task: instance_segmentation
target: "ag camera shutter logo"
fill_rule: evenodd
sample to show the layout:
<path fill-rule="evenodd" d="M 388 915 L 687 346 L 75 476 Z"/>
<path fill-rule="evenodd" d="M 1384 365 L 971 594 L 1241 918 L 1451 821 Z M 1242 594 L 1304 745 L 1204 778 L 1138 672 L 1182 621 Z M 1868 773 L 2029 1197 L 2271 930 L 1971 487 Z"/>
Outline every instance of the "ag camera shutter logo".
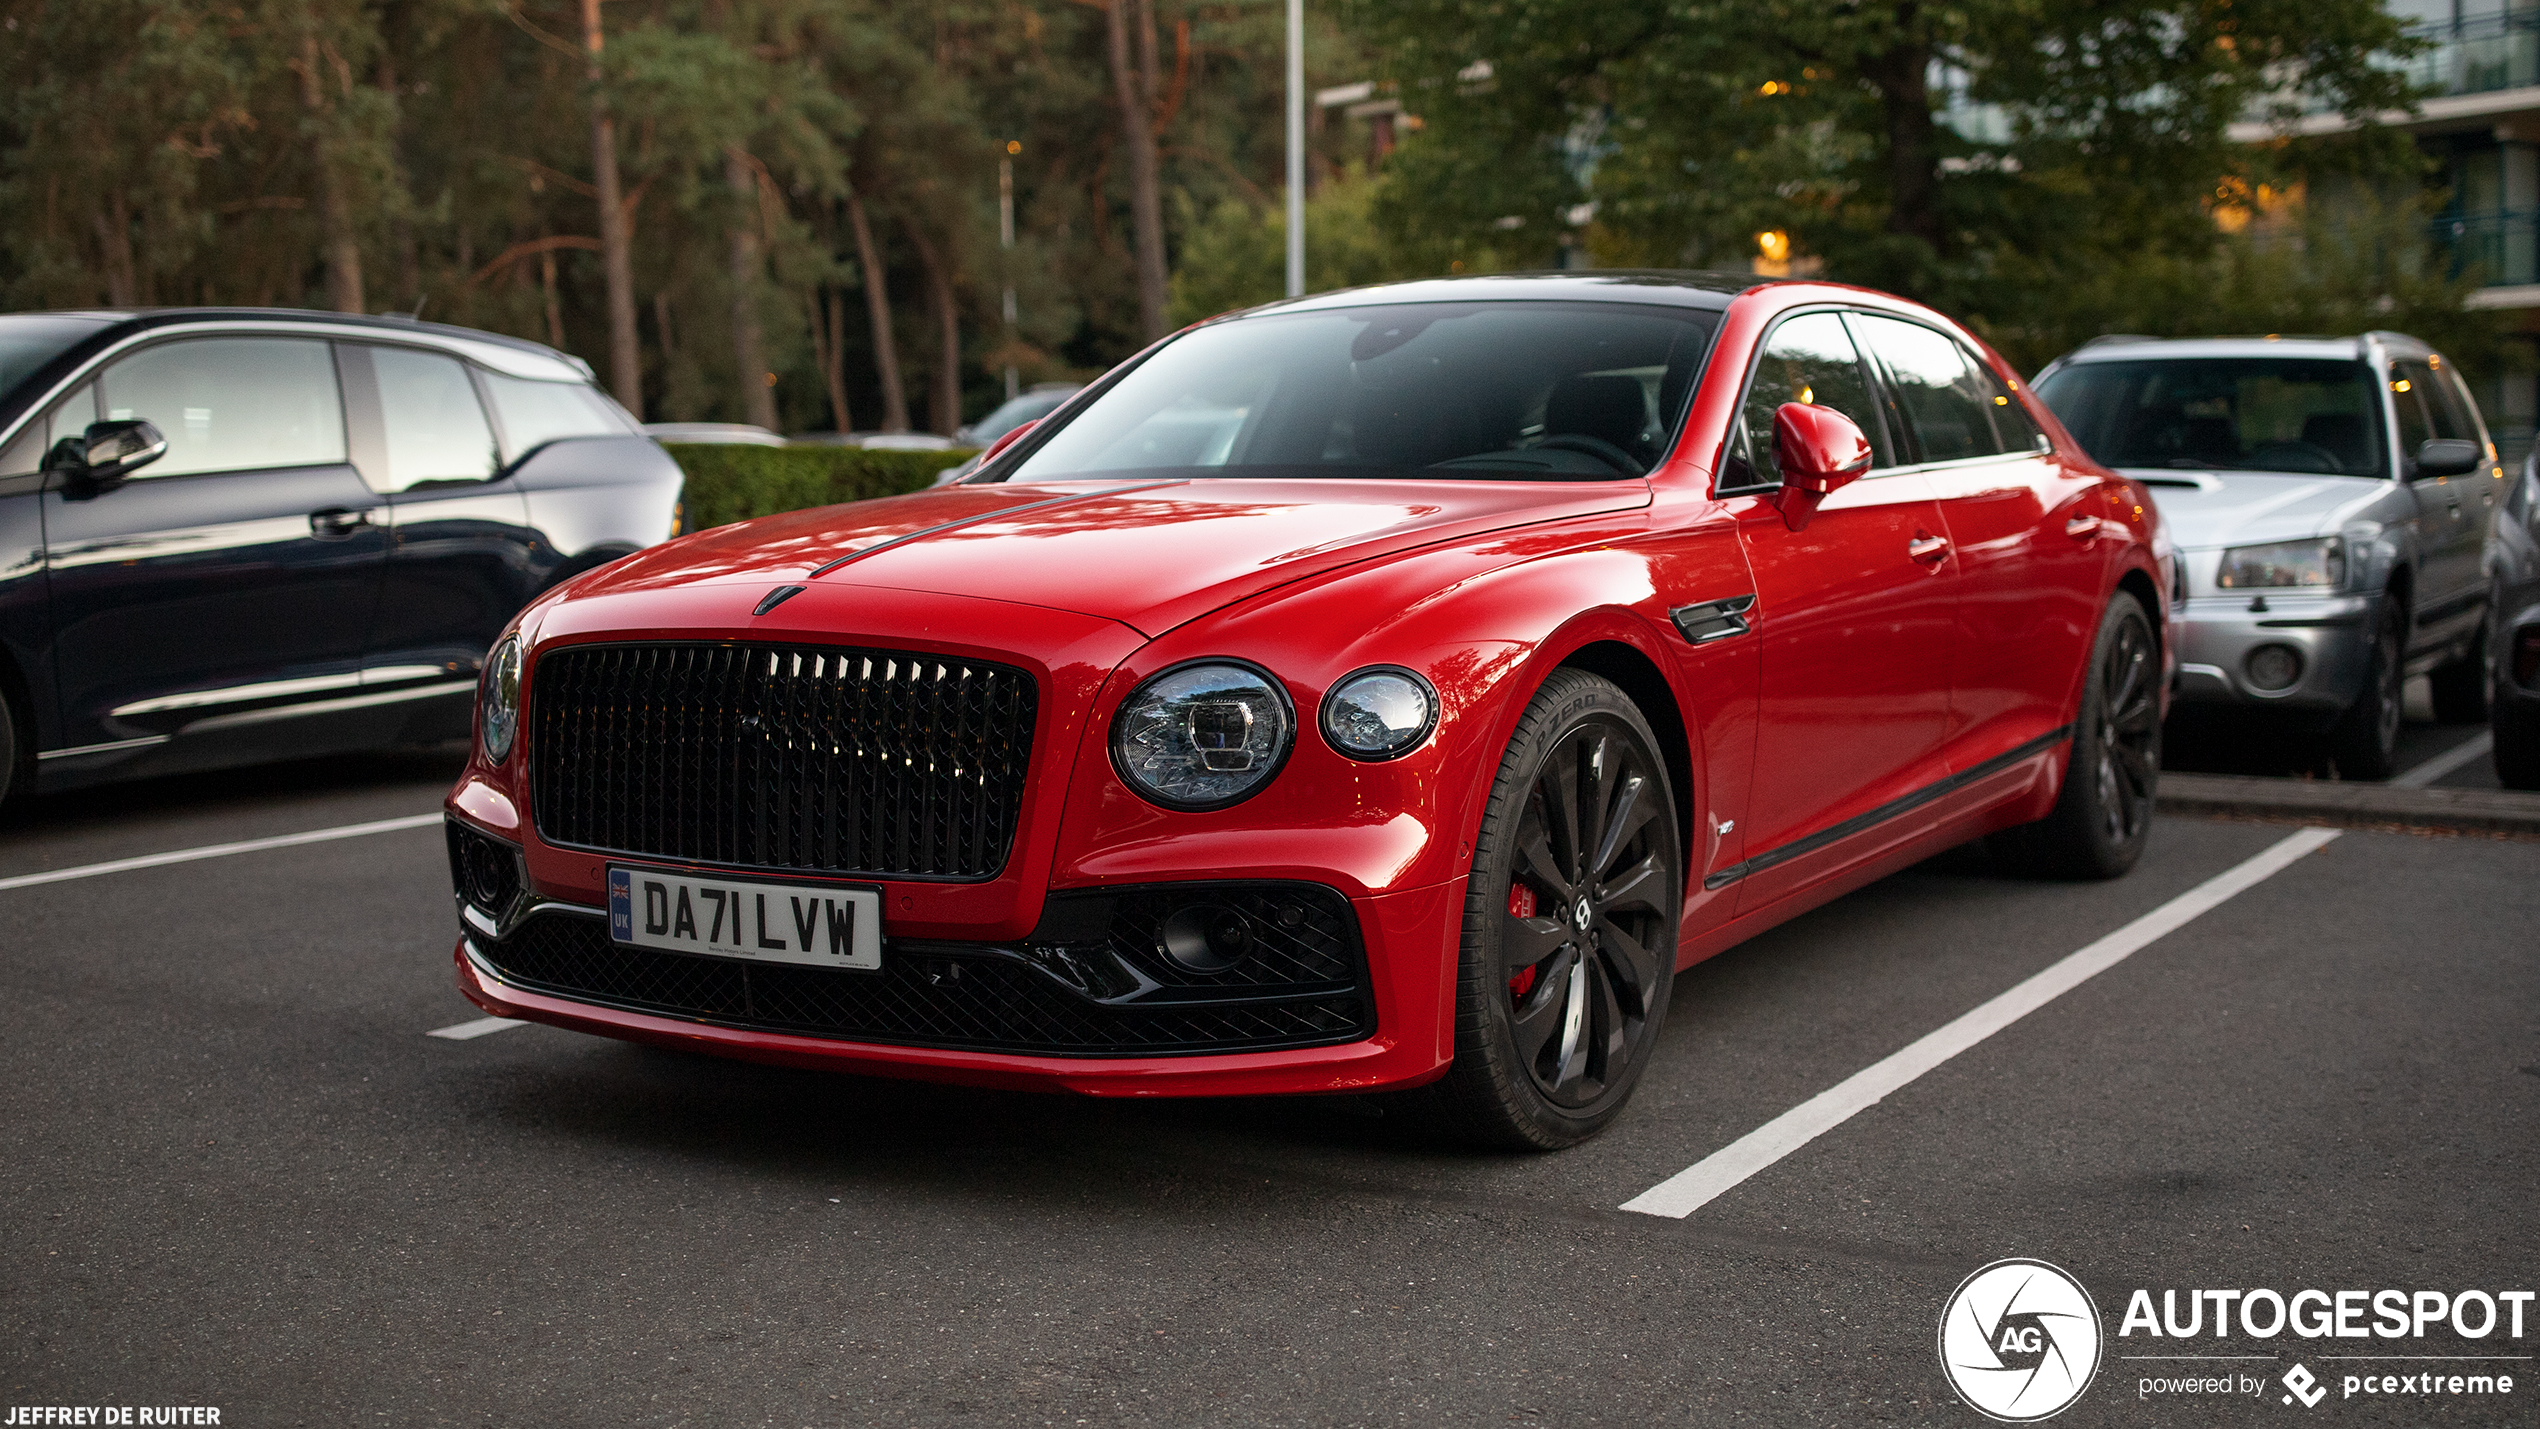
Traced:
<path fill-rule="evenodd" d="M 2102 1326 L 2094 1304 L 2077 1280 L 2054 1265 L 2033 1259 L 2006 1259 L 1984 1266 L 1962 1282 L 1946 1303 L 1939 1328 L 1939 1356 L 1948 1381 L 1969 1406 L 1997 1421 L 2023 1423 L 2048 1419 L 2074 1404 L 2088 1387 L 2102 1356 Z"/>

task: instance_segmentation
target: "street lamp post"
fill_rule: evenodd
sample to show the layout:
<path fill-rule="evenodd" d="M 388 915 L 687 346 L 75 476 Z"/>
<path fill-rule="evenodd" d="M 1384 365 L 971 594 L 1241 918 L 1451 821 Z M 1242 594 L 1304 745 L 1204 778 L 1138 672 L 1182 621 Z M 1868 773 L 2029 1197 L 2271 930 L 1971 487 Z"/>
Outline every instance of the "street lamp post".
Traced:
<path fill-rule="evenodd" d="M 1015 241 L 1015 224 L 1012 155 L 1020 150 L 1020 141 L 1009 140 L 1007 146 L 1007 156 L 1000 159 L 999 180 L 999 213 L 1002 274 L 1004 279 L 1001 309 L 1009 355 L 1015 340 L 1018 312 L 1015 290 L 1013 285 L 1011 252 Z M 1003 369 L 1006 400 L 1012 401 L 1019 393 L 1019 375 L 1016 367 L 1010 360 Z"/>
<path fill-rule="evenodd" d="M 1287 183 L 1286 206 L 1286 292 L 1289 297 L 1300 297 L 1306 292 L 1304 207 L 1305 163 L 1303 0 L 1287 0 L 1286 135 Z"/>

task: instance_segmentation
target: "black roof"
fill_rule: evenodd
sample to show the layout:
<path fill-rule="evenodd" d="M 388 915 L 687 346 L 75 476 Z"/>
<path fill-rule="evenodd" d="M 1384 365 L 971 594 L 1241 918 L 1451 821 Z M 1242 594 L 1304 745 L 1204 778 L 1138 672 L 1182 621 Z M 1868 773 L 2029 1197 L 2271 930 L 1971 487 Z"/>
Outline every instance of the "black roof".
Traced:
<path fill-rule="evenodd" d="M 367 328 L 385 335 L 413 336 L 420 335 L 496 345 L 564 363 L 588 373 L 588 365 L 542 343 L 476 329 L 420 321 L 405 317 L 375 317 L 306 309 L 238 307 L 173 307 L 138 309 L 88 309 L 0 314 L 0 322 L 15 317 L 90 319 L 99 324 L 95 332 L 73 344 L 8 391 L 0 392 L 0 431 L 6 431 L 41 394 L 103 350 L 137 333 L 188 323 L 225 320 Z"/>
<path fill-rule="evenodd" d="M 570 359 L 546 344 L 513 336 L 454 325 L 426 322 L 404 315 L 369 316 L 299 308 L 215 307 L 163 307 L 155 308 L 66 310 L 8 315 L 97 318 L 111 324 L 116 337 L 182 323 L 223 320 L 249 320 L 261 322 L 297 322 L 367 328 L 386 333 L 428 335 L 490 343 L 551 358 Z"/>
<path fill-rule="evenodd" d="M 1283 300 L 1247 310 L 1254 314 L 1397 302 L 1433 302 L 1560 299 L 1667 305 L 1719 311 L 1735 296 L 1778 281 L 1745 273 L 1691 270 L 1584 269 L 1444 276 L 1365 286 Z"/>

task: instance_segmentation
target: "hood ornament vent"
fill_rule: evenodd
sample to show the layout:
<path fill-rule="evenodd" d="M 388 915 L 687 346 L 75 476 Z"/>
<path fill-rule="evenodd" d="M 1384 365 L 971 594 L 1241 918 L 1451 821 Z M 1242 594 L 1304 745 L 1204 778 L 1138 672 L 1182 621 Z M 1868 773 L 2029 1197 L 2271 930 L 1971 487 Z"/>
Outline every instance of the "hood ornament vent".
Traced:
<path fill-rule="evenodd" d="M 753 617 L 764 616 L 787 600 L 805 590 L 807 586 L 796 584 L 779 586 L 773 589 L 758 603 L 753 612 Z"/>

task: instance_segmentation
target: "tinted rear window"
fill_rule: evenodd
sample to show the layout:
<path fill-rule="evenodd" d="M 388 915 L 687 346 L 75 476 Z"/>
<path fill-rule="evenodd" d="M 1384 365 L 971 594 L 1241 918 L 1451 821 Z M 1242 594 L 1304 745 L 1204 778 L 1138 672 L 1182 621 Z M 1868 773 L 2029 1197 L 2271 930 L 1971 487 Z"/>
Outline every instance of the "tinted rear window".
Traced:
<path fill-rule="evenodd" d="M 2385 472 L 2384 442 L 2373 370 L 2361 361 L 2258 358 L 2211 358 L 2077 363 L 2051 375 L 2035 389 L 2090 454 L 2111 467 L 2229 469 L 2378 476 Z"/>
<path fill-rule="evenodd" d="M 1155 354 L 1069 420 L 1014 473 L 1021 481 L 1090 475 L 1410 477 L 1517 480 L 1610 480 L 1641 475 L 1665 455 L 1707 353 L 1717 316 L 1706 311 L 1606 303 L 1502 302 L 1385 305 L 1248 318 L 1197 329 Z"/>

